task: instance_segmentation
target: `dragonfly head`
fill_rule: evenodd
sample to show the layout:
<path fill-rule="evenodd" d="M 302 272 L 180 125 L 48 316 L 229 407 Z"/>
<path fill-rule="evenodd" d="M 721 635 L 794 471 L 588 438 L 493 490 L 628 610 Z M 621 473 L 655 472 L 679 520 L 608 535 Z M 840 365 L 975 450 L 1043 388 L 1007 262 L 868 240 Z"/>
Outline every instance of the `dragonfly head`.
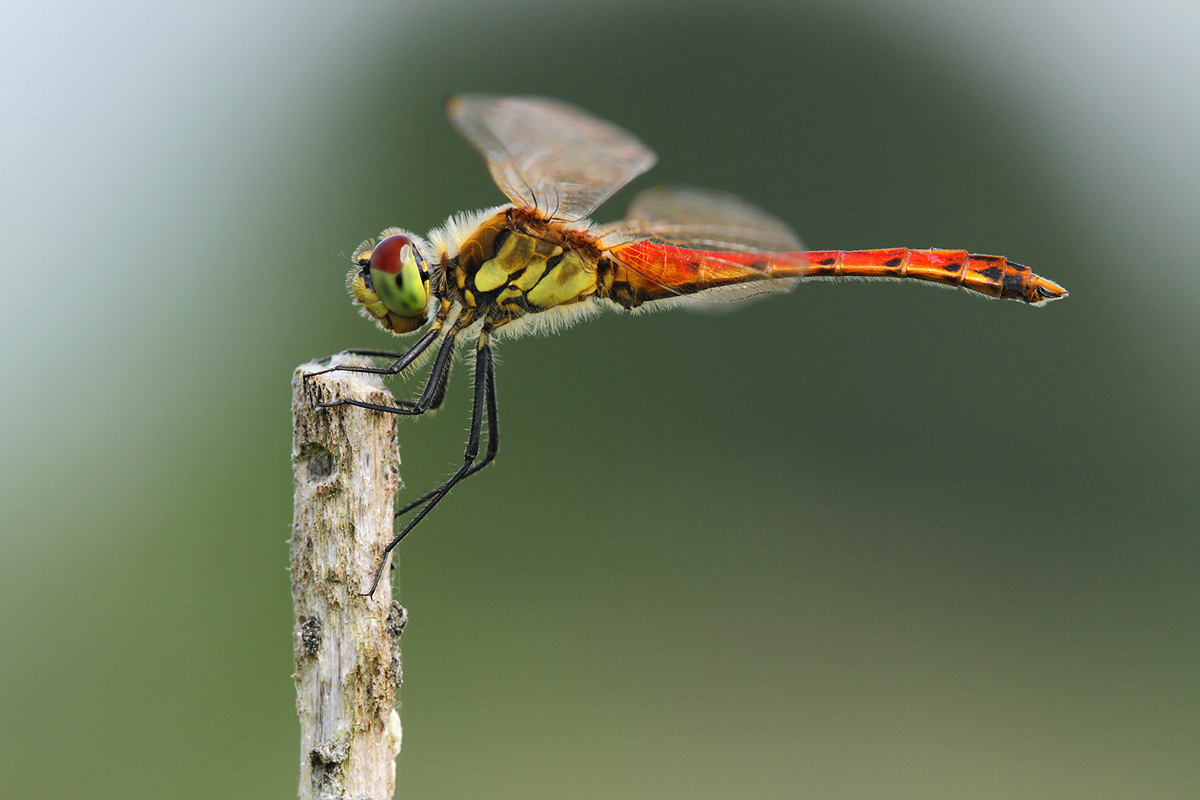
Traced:
<path fill-rule="evenodd" d="M 357 248 L 353 257 L 354 265 L 348 276 L 348 287 L 364 313 L 385 329 L 396 334 L 408 333 L 422 327 L 429 319 L 430 282 L 428 269 L 422 252 L 423 240 L 411 233 L 398 229 L 389 229 L 384 231 L 379 242 L 366 241 Z"/>

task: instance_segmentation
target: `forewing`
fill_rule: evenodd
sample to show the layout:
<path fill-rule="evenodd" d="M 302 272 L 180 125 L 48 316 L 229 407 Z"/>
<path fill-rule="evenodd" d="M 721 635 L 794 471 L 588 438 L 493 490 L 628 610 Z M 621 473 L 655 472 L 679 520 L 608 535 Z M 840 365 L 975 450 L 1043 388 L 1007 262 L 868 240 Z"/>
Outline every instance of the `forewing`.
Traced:
<path fill-rule="evenodd" d="M 728 302 L 762 294 L 790 291 L 809 268 L 804 248 L 794 231 L 781 220 L 730 194 L 691 188 L 659 187 L 645 191 L 635 198 L 625 220 L 597 231 L 602 244 L 650 282 L 670 292 L 709 302 Z"/>
<path fill-rule="evenodd" d="M 589 214 L 614 192 L 650 167 L 656 160 L 654 153 L 633 135 L 572 105 L 548 98 L 459 95 L 447 102 L 447 114 L 452 124 L 483 156 L 497 185 L 515 204 L 560 221 L 575 221 Z"/>
<path fill-rule="evenodd" d="M 741 241 L 747 247 L 776 252 L 799 251 L 804 248 L 792 228 L 779 219 L 731 194 L 688 187 L 657 187 L 644 191 L 635 197 L 623 222 L 625 229 L 644 228 L 655 235 L 665 231 L 677 230 L 679 236 L 688 237 L 688 231 L 698 231 L 702 238 L 706 231 L 726 230 L 726 236 L 735 235 L 734 241 Z"/>

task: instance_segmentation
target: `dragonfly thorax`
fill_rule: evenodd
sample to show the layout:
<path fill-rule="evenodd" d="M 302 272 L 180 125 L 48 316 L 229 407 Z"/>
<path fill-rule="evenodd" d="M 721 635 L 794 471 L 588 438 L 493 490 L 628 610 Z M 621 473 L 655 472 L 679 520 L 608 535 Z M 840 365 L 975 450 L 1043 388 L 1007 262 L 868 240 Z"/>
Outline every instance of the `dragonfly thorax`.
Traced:
<path fill-rule="evenodd" d="M 484 316 L 496 325 L 530 314 L 586 301 L 604 293 L 607 279 L 611 284 L 611 270 L 607 270 L 599 248 L 584 232 L 564 227 L 514 208 L 508 208 L 488 218 L 462 242 L 456 257 L 442 259 L 446 294 L 463 306 L 463 313 L 471 317 Z"/>

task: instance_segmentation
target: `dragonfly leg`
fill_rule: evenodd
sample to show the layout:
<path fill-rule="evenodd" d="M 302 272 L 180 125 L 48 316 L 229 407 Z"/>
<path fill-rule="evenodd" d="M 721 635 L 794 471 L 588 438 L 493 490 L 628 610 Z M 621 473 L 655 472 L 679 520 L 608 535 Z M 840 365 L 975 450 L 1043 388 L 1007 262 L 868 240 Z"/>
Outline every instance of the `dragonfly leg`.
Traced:
<path fill-rule="evenodd" d="M 341 351 L 343 354 L 376 357 L 398 359 L 408 354 L 408 350 L 400 352 L 368 349 L 348 349 Z"/>
<path fill-rule="evenodd" d="M 469 477 L 485 467 L 495 459 L 499 449 L 499 439 L 494 360 L 490 347 L 488 347 L 487 364 L 487 384 L 485 401 L 488 442 L 484 456 L 466 471 L 462 479 Z M 398 518 L 434 497 L 440 491 L 439 487 L 410 502 L 396 511 L 394 516 Z"/>
<path fill-rule="evenodd" d="M 371 596 L 377 587 L 387 562 L 387 556 L 399 543 L 437 504 L 459 481 L 488 463 L 495 455 L 498 448 L 495 420 L 494 366 L 492 352 L 487 340 L 487 327 L 480 335 L 480 343 L 477 351 L 472 418 L 468 442 L 464 454 L 464 463 L 450 478 L 411 507 L 424 502 L 424 506 L 403 528 L 384 549 L 373 582 L 364 596 Z M 489 419 L 489 440 L 487 453 L 477 466 L 476 460 L 479 455 L 485 409 Z"/>
<path fill-rule="evenodd" d="M 440 378 L 439 383 L 432 395 L 429 407 L 429 410 L 438 410 L 442 406 L 445 396 L 451 369 L 448 363 Z"/>
<path fill-rule="evenodd" d="M 417 401 L 398 401 L 396 406 L 377 404 L 354 400 L 338 400 L 328 403 L 319 403 L 317 407 L 332 407 L 342 405 L 352 405 L 372 410 L 401 415 L 420 415 L 426 413 L 432 406 L 434 400 L 444 395 L 445 385 L 448 378 L 457 331 L 451 329 L 444 337 L 422 394 Z M 433 340 L 428 332 L 422 339 L 429 338 L 422 350 Z M 357 369 L 353 371 L 371 371 Z"/>
<path fill-rule="evenodd" d="M 316 360 L 318 364 L 327 364 L 336 355 L 351 355 L 390 358 L 394 359 L 402 357 L 406 351 L 399 352 L 367 349 L 347 349 Z"/>
<path fill-rule="evenodd" d="M 428 331 L 406 351 L 402 353 L 374 350 L 345 350 L 344 354 L 378 357 L 384 357 L 396 359 L 391 365 L 385 368 L 367 367 L 348 365 L 336 366 L 315 372 L 306 374 L 306 378 L 334 371 L 347 371 L 372 374 L 389 375 L 397 374 L 407 367 L 427 349 L 440 333 L 440 326 L 435 326 Z"/>

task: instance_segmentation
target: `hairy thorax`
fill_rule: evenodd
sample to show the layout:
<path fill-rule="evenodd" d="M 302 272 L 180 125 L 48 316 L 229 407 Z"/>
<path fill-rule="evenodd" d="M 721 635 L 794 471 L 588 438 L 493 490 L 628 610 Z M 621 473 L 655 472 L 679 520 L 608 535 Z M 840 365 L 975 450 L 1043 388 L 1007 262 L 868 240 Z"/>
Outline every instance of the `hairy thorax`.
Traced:
<path fill-rule="evenodd" d="M 530 314 L 610 296 L 614 279 L 614 265 L 586 232 L 570 229 L 517 208 L 507 208 L 484 221 L 461 245 L 457 257 L 442 260 L 446 294 L 461 304 L 466 319 L 486 318 L 496 326 Z"/>

